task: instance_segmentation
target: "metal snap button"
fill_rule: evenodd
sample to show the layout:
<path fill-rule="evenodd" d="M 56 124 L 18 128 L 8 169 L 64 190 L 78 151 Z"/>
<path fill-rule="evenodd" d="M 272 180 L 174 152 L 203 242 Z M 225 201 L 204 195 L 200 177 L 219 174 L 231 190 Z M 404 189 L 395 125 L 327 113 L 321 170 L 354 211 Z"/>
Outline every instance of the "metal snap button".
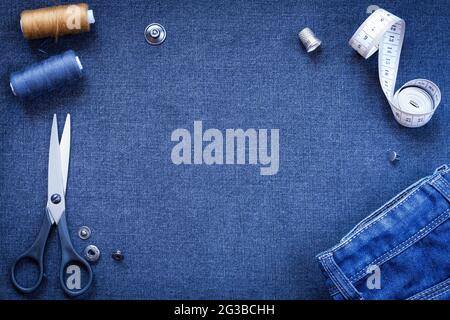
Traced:
<path fill-rule="evenodd" d="M 112 253 L 112 258 L 117 261 L 121 261 L 125 258 L 124 257 L 121 251 L 119 250 L 117 250 Z"/>
<path fill-rule="evenodd" d="M 84 255 L 87 260 L 91 262 L 95 262 L 99 259 L 100 255 L 100 250 L 94 245 L 90 245 L 86 247 L 84 251 Z"/>
<path fill-rule="evenodd" d="M 81 226 L 78 231 L 78 235 L 80 239 L 84 240 L 88 239 L 91 235 L 91 231 L 89 227 L 85 226 Z"/>
<path fill-rule="evenodd" d="M 145 38 L 148 43 L 152 45 L 159 45 L 163 43 L 165 41 L 166 37 L 166 31 L 163 26 L 157 23 L 153 23 L 149 25 L 145 28 L 144 34 Z"/>
<path fill-rule="evenodd" d="M 396 151 L 390 150 L 388 153 L 388 158 L 391 163 L 394 163 L 400 160 L 400 156 L 399 155 Z"/>

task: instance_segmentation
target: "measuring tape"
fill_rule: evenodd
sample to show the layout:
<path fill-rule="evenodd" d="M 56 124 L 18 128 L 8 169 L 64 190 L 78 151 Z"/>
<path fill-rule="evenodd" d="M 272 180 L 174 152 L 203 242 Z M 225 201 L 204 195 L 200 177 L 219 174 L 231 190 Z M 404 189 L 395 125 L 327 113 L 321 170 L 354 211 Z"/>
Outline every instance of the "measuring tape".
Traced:
<path fill-rule="evenodd" d="M 378 67 L 380 84 L 387 99 L 397 122 L 404 126 L 414 128 L 423 126 L 429 121 L 440 103 L 441 97 L 440 89 L 432 81 L 424 79 L 417 79 L 409 81 L 395 92 L 395 85 L 401 52 L 405 31 L 405 21 L 383 9 L 378 9 L 368 17 L 355 33 L 349 41 L 349 45 L 354 49 L 362 56 L 367 59 L 375 53 L 379 49 Z"/>

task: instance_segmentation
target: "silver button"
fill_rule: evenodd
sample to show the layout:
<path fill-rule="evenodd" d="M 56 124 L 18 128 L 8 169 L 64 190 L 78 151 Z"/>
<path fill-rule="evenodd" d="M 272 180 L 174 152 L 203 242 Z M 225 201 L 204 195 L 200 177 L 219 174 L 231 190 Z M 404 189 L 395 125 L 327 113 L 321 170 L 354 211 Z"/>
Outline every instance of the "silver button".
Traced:
<path fill-rule="evenodd" d="M 152 45 L 159 45 L 163 43 L 165 41 L 166 37 L 166 32 L 163 26 L 157 23 L 153 23 L 149 25 L 145 28 L 144 34 L 145 38 L 148 43 Z"/>
<path fill-rule="evenodd" d="M 84 251 L 84 255 L 87 260 L 91 262 L 95 262 L 99 259 L 100 255 L 100 252 L 98 248 L 94 245 L 90 245 L 86 247 Z"/>
<path fill-rule="evenodd" d="M 81 226 L 78 231 L 78 235 L 80 239 L 84 240 L 88 239 L 91 235 L 91 231 L 89 227 L 85 226 Z"/>
<path fill-rule="evenodd" d="M 124 259 L 124 255 L 123 254 L 120 250 L 117 250 L 112 253 L 112 258 L 117 261 L 122 261 Z"/>

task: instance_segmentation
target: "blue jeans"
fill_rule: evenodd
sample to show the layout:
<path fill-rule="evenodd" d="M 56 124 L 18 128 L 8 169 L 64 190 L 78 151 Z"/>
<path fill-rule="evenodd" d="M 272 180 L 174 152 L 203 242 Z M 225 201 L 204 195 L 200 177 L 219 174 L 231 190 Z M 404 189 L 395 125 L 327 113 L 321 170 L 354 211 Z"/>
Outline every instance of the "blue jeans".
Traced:
<path fill-rule="evenodd" d="M 337 300 L 352 299 L 370 300 L 377 299 L 423 299 L 450 300 L 450 207 L 450 167 L 445 165 L 437 169 L 433 175 L 423 178 L 406 189 L 362 221 L 335 246 L 317 256 L 326 279 L 326 284 L 333 299 Z"/>

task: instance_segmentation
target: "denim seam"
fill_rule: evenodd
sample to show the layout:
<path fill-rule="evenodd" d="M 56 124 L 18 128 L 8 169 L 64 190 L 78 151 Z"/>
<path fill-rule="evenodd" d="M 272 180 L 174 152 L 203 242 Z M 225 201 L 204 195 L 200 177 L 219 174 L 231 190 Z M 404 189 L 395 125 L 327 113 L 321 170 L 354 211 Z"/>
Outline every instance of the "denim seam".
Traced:
<path fill-rule="evenodd" d="M 418 185 L 417 185 L 415 190 L 413 191 L 403 199 L 391 207 L 387 209 L 384 213 L 377 217 L 372 221 L 370 222 L 360 230 L 353 235 L 351 237 L 340 243 L 331 251 L 335 252 L 343 247 L 343 246 L 348 244 L 353 241 L 355 237 L 359 235 L 375 224 L 383 220 L 390 212 L 398 207 L 402 206 L 410 198 L 421 189 L 422 186 L 428 183 L 429 185 L 431 181 L 437 181 L 437 180 L 446 182 L 442 175 L 443 171 L 427 179 L 425 179 Z M 450 170 L 448 168 L 444 173 Z"/>
<path fill-rule="evenodd" d="M 448 192 L 445 188 L 440 186 L 441 183 L 445 185 L 448 189 L 449 191 L 450 189 L 450 184 L 446 181 L 447 180 L 443 178 L 441 179 L 437 179 L 433 181 L 432 185 L 438 189 L 446 198 L 450 198 L 450 192 Z"/>
<path fill-rule="evenodd" d="M 330 268 L 330 266 L 328 260 L 324 260 L 324 266 L 331 279 L 335 285 L 345 298 L 346 299 L 347 299 L 348 301 L 349 297 L 344 289 L 341 285 L 340 283 L 335 276 L 333 271 Z"/>
<path fill-rule="evenodd" d="M 353 285 L 352 283 L 338 266 L 334 260 L 335 259 L 330 259 L 329 263 L 331 267 L 335 270 L 337 276 L 341 279 L 344 289 L 348 291 L 346 292 L 349 293 L 351 299 L 355 297 L 357 297 L 360 299 L 362 299 L 361 295 Z"/>
<path fill-rule="evenodd" d="M 420 299 L 425 298 L 426 300 L 426 298 L 438 295 L 443 293 L 441 291 L 445 292 L 449 290 L 450 290 L 450 286 L 449 279 L 448 279 L 443 282 L 433 287 L 427 289 L 414 296 L 415 297 Z"/>
<path fill-rule="evenodd" d="M 335 278 L 334 274 L 330 268 L 328 264 L 328 258 L 333 255 L 330 253 L 328 253 L 323 255 L 318 259 L 321 261 L 324 268 L 326 272 L 330 277 L 335 286 L 337 287 L 339 292 L 341 292 L 343 296 L 347 299 L 348 299 L 347 295 L 346 295 L 345 291 L 340 285 L 339 281 Z"/>
<path fill-rule="evenodd" d="M 347 245 L 353 241 L 356 237 L 368 229 L 368 228 L 381 221 L 392 211 L 401 205 L 414 195 L 416 193 L 420 190 L 423 185 L 424 184 L 420 184 L 414 191 L 402 200 L 400 201 L 395 205 L 390 208 L 374 220 L 360 230 L 351 237 L 345 241 L 340 243 L 334 248 L 333 247 L 332 251 L 335 252 L 340 249 L 345 245 Z M 426 182 L 425 180 L 424 183 Z"/>
<path fill-rule="evenodd" d="M 450 278 L 448 278 L 448 279 L 430 288 L 424 290 L 408 298 L 407 300 L 432 299 L 438 297 L 440 295 L 444 294 L 449 291 L 450 291 Z"/>
<path fill-rule="evenodd" d="M 330 274 L 331 271 L 327 269 L 326 262 L 323 260 L 333 255 L 332 254 L 330 251 L 326 251 L 319 254 L 317 255 L 317 259 L 320 261 L 324 268 L 327 274 L 332 278 L 334 276 Z M 333 279 L 330 280 L 336 285 L 333 287 L 329 288 L 330 295 L 333 296 L 340 293 L 341 291 L 338 287 L 339 285 L 334 282 Z"/>
<path fill-rule="evenodd" d="M 439 292 L 428 298 L 427 296 L 427 299 L 433 300 L 440 296 L 449 292 L 450 291 L 450 287 L 447 288 L 443 290 L 444 291 Z"/>
<path fill-rule="evenodd" d="M 450 188 L 450 184 L 446 179 L 442 179 L 442 182 L 449 188 Z M 448 194 L 447 191 L 446 194 Z"/>
<path fill-rule="evenodd" d="M 450 207 L 431 222 L 409 238 L 390 250 L 374 260 L 349 279 L 354 282 L 359 280 L 365 276 L 365 272 L 368 266 L 372 265 L 376 265 L 380 266 L 394 257 L 401 253 L 414 244 L 426 236 L 436 228 L 447 220 L 449 217 Z"/>
<path fill-rule="evenodd" d="M 420 299 L 433 299 L 438 296 L 444 294 L 450 290 L 450 287 L 448 283 L 446 283 L 440 288 L 431 290 L 428 294 L 422 295 L 421 294 Z"/>
<path fill-rule="evenodd" d="M 355 295 L 361 298 L 358 292 L 336 264 L 331 253 L 327 253 L 319 258 L 323 265 L 327 273 L 330 277 L 332 281 L 342 294 L 346 300 L 351 300 Z"/>

